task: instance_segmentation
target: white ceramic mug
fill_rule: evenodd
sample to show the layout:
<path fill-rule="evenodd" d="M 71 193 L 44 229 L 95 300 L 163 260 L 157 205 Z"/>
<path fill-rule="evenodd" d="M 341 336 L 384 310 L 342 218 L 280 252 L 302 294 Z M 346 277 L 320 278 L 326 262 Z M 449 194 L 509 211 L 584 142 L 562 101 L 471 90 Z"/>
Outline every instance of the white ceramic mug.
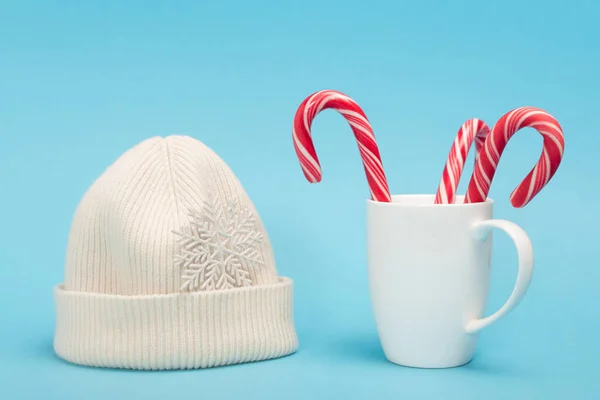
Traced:
<path fill-rule="evenodd" d="M 463 204 L 464 196 L 457 196 L 455 204 L 434 204 L 434 195 L 393 195 L 391 203 L 367 201 L 367 246 L 369 286 L 374 315 L 380 340 L 387 359 L 399 365 L 426 368 L 443 368 L 459 366 L 468 363 L 473 357 L 479 331 L 510 312 L 523 298 L 531 281 L 534 263 L 532 245 L 526 233 L 514 223 L 504 220 L 492 219 L 493 201 L 489 199 L 483 203 Z M 503 230 L 513 241 L 517 249 L 519 270 L 514 289 L 506 303 L 494 314 L 483 318 L 489 292 L 492 237 L 491 232 L 494 227 Z"/>

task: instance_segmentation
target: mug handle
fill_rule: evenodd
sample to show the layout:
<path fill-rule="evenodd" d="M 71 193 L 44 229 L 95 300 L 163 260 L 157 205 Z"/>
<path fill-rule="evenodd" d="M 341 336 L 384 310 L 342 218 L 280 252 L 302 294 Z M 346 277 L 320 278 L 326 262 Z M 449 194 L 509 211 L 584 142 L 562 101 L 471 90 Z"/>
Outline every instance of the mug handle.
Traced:
<path fill-rule="evenodd" d="M 510 221 L 497 219 L 479 221 L 473 225 L 473 232 L 477 240 L 485 240 L 489 235 L 493 228 L 497 228 L 507 233 L 514 243 L 517 251 L 518 261 L 518 272 L 516 282 L 512 292 L 509 298 L 501 308 L 490 316 L 480 319 L 475 319 L 468 322 L 466 326 L 467 333 L 472 334 L 476 333 L 511 312 L 521 301 L 526 293 L 531 281 L 533 272 L 534 262 L 533 250 L 531 242 L 525 231 L 517 225 Z"/>

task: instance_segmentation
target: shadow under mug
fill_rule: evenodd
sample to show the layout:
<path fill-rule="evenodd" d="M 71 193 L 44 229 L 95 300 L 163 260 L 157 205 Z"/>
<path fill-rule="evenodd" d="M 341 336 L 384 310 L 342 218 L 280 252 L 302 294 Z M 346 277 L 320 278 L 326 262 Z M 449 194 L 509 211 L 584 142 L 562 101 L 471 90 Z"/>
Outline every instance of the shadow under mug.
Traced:
<path fill-rule="evenodd" d="M 464 365 L 473 358 L 479 331 L 509 313 L 523 298 L 531 281 L 534 262 L 532 245 L 526 233 L 518 226 L 506 220 L 492 219 L 494 200 L 488 199 L 481 203 L 463 204 L 464 196 L 457 196 L 456 204 L 434 204 L 435 195 L 395 195 L 390 203 L 367 201 L 367 250 L 369 289 L 378 335 L 387 359 L 394 363 L 406 366 L 425 368 L 446 368 Z M 519 270 L 514 289 L 506 303 L 494 314 L 483 318 L 489 292 L 492 234 L 493 227 L 502 230 L 509 235 L 517 249 Z"/>

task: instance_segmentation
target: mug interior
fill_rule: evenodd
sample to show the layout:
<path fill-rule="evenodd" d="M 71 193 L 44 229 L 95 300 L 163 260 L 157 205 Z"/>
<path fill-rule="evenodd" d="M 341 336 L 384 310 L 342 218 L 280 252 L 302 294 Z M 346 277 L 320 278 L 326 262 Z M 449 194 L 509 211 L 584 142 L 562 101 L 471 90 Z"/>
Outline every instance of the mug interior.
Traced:
<path fill-rule="evenodd" d="M 485 202 L 479 203 L 464 203 L 465 195 L 456 195 L 455 203 L 451 204 L 434 204 L 435 196 L 434 194 L 400 194 L 398 195 L 392 195 L 392 202 L 390 203 L 376 202 L 370 199 L 367 201 L 383 205 L 403 206 L 414 207 L 480 207 L 494 202 L 488 197 Z"/>

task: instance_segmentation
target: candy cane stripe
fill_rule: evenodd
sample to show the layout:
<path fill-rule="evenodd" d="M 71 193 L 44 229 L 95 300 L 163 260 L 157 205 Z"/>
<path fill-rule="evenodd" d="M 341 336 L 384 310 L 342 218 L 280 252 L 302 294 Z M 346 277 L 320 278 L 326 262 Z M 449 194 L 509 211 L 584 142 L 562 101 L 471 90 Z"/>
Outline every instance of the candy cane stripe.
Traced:
<path fill-rule="evenodd" d="M 545 173 L 544 180 L 542 180 L 546 182 L 549 181 L 551 179 L 550 172 L 550 168 L 547 167 L 550 166 L 550 157 L 548 152 L 545 148 L 542 153 L 545 161 L 544 162 L 544 167 Z"/>
<path fill-rule="evenodd" d="M 465 122 L 458 131 L 449 154 L 447 160 L 435 200 L 435 204 L 451 204 L 455 202 L 455 195 L 467 156 L 471 146 L 475 141 L 475 158 L 477 159 L 482 148 L 481 144 L 489 134 L 489 128 L 482 120 L 476 119 L 472 119 Z"/>
<path fill-rule="evenodd" d="M 561 143 L 557 137 L 551 134 L 552 131 L 557 131 L 561 129 L 552 124 L 548 124 L 548 128 L 549 127 L 553 128 L 553 130 L 545 131 L 547 130 L 539 130 L 540 133 L 547 136 L 555 145 L 561 157 L 563 155 L 564 147 L 564 143 Z"/>
<path fill-rule="evenodd" d="M 372 153 L 368 152 L 366 152 L 365 163 L 367 163 L 372 171 L 373 171 L 373 177 L 382 182 L 385 181 L 385 176 L 381 175 L 379 172 L 379 167 L 380 165 L 378 161 Z M 383 186 L 382 189 L 386 189 Z"/>
<path fill-rule="evenodd" d="M 316 175 L 316 171 L 307 164 L 302 164 L 301 167 L 307 178 L 311 183 L 313 183 L 317 182 Z M 302 160 L 306 160 L 306 157 L 302 157 Z"/>
<path fill-rule="evenodd" d="M 314 175 L 312 177 L 311 182 L 316 182 L 316 176 L 320 175 L 321 171 L 319 163 L 314 159 L 298 138 L 296 134 L 295 129 L 293 132 L 294 142 L 296 149 L 297 153 L 299 153 L 299 157 L 301 156 L 304 161 L 301 165 L 304 170 L 309 170 L 314 172 Z"/>
<path fill-rule="evenodd" d="M 528 202 L 531 198 L 534 192 L 537 181 L 537 176 L 538 168 L 534 168 L 532 172 L 531 180 L 530 180 L 527 194 L 525 198 L 525 202 Z"/>

